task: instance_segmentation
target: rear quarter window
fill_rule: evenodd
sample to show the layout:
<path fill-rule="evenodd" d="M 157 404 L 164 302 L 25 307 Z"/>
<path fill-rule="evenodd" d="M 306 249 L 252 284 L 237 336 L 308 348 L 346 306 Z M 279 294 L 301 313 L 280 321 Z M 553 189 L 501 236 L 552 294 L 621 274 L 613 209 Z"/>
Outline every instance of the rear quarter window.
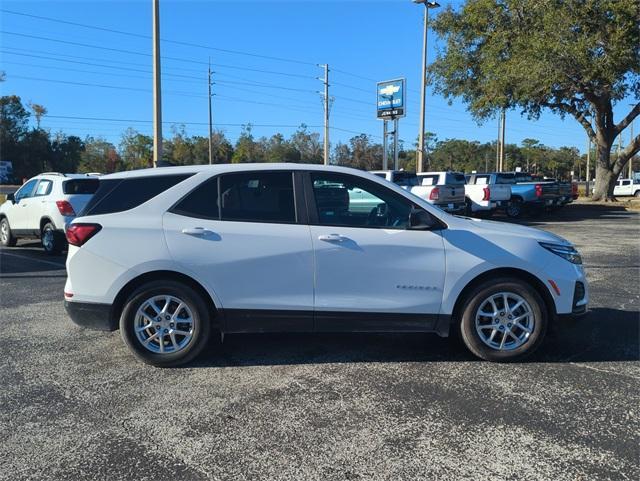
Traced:
<path fill-rule="evenodd" d="M 126 211 L 135 208 L 190 177 L 192 174 L 183 174 L 179 175 L 157 175 L 140 177 L 113 179 L 100 179 L 98 190 L 80 214 L 80 216 L 107 214 Z"/>
<path fill-rule="evenodd" d="M 94 194 L 97 190 L 100 182 L 98 178 L 88 178 L 84 179 L 73 179 L 63 182 L 63 193 L 67 195 L 89 195 Z"/>

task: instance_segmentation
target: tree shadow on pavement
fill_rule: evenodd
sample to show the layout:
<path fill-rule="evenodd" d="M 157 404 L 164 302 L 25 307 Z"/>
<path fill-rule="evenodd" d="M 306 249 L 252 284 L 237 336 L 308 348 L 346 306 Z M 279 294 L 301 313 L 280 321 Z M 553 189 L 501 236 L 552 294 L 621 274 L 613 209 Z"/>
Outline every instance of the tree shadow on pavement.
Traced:
<path fill-rule="evenodd" d="M 390 334 L 366 333 L 336 333 L 308 334 L 247 334 L 227 335 L 222 345 L 217 339 L 211 342 L 208 351 L 186 367 L 215 367 L 374 362 L 474 362 L 480 361 L 468 352 L 456 335 L 446 339 L 433 334 L 416 333 Z M 553 326 L 541 348 L 522 363 L 605 362 L 637 361 L 639 357 L 640 312 L 603 308 L 595 308 L 580 320 L 560 321 Z"/>
<path fill-rule="evenodd" d="M 601 204 L 584 204 L 570 204 L 558 210 L 546 212 L 545 211 L 531 215 L 527 215 L 521 219 L 512 219 L 506 216 L 496 216 L 493 220 L 515 223 L 532 226 L 541 225 L 557 222 L 572 222 L 586 220 L 609 219 L 626 219 L 637 218 L 638 213 L 626 210 L 624 206 L 615 203 Z"/>

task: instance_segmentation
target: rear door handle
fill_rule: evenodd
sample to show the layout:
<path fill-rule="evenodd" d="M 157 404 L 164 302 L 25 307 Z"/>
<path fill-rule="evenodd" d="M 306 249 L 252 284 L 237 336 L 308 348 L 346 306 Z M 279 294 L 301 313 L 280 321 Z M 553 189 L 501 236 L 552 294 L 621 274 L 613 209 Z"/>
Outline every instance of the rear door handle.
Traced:
<path fill-rule="evenodd" d="M 202 227 L 195 227 L 193 228 L 185 228 L 180 231 L 184 234 L 196 236 L 201 236 L 210 233 L 210 231 Z"/>
<path fill-rule="evenodd" d="M 317 238 L 322 241 L 333 242 L 341 242 L 345 240 L 345 237 L 342 236 L 338 234 L 324 234 L 326 235 L 321 235 Z"/>

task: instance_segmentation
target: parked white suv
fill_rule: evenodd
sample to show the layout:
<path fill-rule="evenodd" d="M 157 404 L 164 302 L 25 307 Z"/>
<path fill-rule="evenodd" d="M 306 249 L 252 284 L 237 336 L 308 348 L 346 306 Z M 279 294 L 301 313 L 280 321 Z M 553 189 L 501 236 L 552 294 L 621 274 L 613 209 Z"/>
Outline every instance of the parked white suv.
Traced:
<path fill-rule="evenodd" d="M 551 233 L 516 225 L 453 217 L 407 191 L 369 173 L 346 168 L 288 164 L 226 165 L 158 168 L 102 176 L 99 189 L 85 209 L 84 216 L 73 221 L 67 229 L 69 245 L 64 305 L 73 321 L 82 326 L 106 330 L 120 329 L 125 343 L 138 358 L 156 366 L 174 366 L 191 360 L 203 349 L 211 332 L 233 333 L 284 331 L 377 331 L 434 332 L 444 337 L 459 329 L 468 348 L 482 359 L 503 361 L 522 358 L 541 344 L 548 324 L 560 316 L 585 313 L 589 294 L 580 255 L 569 242 Z M 354 189 L 379 200 L 371 209 L 363 210 Z"/>
<path fill-rule="evenodd" d="M 0 207 L 0 245 L 5 246 L 14 246 L 19 238 L 23 237 L 40 238 L 45 252 L 52 254 L 59 253 L 65 246 L 65 227 L 87 203 L 97 189 L 99 181 L 95 175 L 49 173 L 44 173 L 30 179 L 13 194 L 9 194 L 6 201 Z"/>

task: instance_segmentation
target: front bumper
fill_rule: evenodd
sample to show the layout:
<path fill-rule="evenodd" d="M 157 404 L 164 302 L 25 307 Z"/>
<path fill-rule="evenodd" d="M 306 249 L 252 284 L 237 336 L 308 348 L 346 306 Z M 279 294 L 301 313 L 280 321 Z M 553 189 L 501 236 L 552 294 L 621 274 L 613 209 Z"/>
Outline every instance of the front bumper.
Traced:
<path fill-rule="evenodd" d="M 64 303 L 67 313 L 73 322 L 81 327 L 93 330 L 108 331 L 113 331 L 117 329 L 117 322 L 111 314 L 111 305 L 107 304 L 79 302 L 74 302 L 65 300 Z"/>

